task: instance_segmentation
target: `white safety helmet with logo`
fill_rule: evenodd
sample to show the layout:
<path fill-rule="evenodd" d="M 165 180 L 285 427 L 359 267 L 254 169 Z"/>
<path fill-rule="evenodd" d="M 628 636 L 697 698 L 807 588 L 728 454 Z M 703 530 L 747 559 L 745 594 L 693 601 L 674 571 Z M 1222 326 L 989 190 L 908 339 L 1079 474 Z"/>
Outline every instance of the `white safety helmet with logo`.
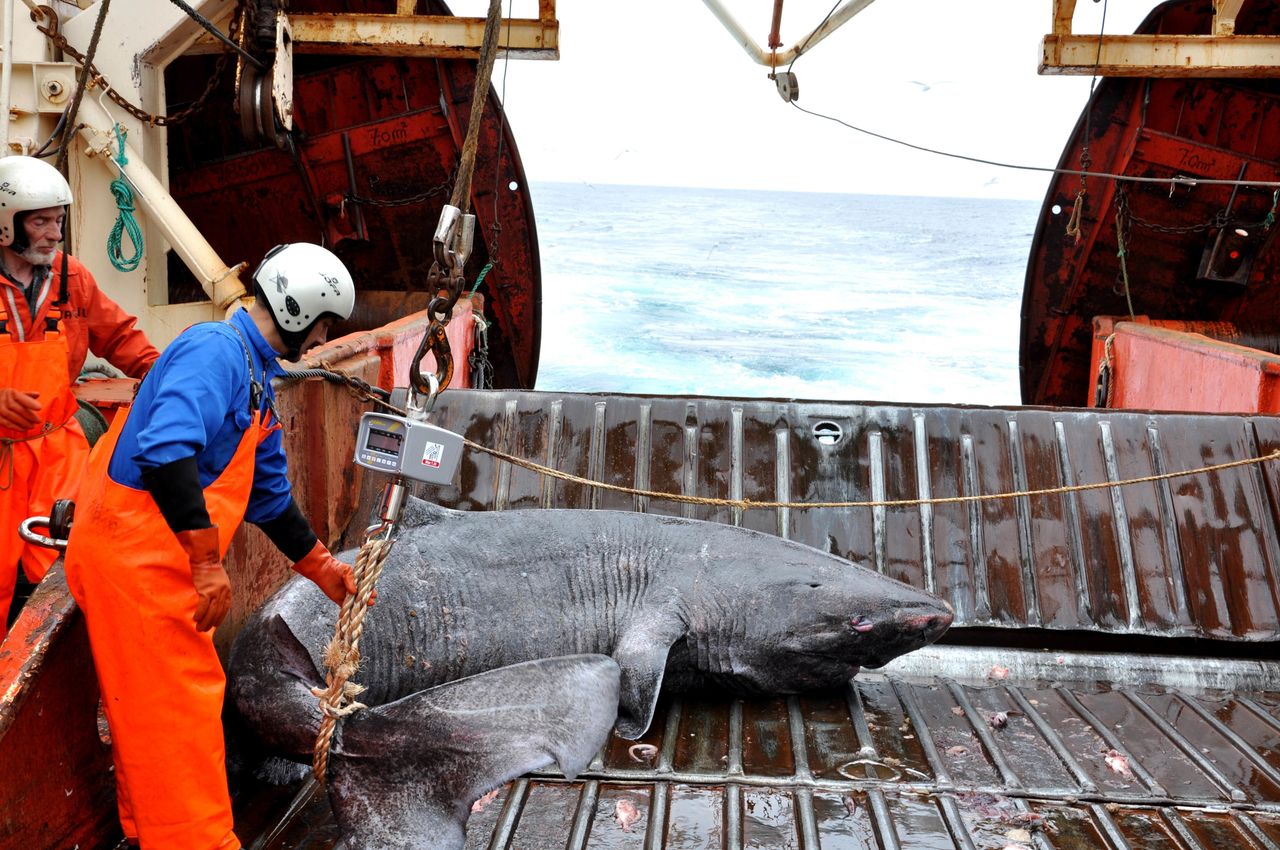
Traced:
<path fill-rule="evenodd" d="M 26 249 L 26 233 L 21 231 L 19 214 L 30 211 L 55 207 L 64 207 L 72 203 L 72 192 L 66 179 L 54 166 L 37 158 L 23 155 L 12 155 L 0 158 L 0 246 L 10 247 L 19 252 Z"/>
<path fill-rule="evenodd" d="M 315 323 L 326 317 L 342 320 L 349 318 L 354 308 L 355 288 L 351 275 L 341 260 L 325 247 L 309 243 L 292 243 L 278 246 L 269 251 L 253 274 L 255 296 L 265 304 L 288 350 L 286 359 L 297 360 L 299 350 Z"/>

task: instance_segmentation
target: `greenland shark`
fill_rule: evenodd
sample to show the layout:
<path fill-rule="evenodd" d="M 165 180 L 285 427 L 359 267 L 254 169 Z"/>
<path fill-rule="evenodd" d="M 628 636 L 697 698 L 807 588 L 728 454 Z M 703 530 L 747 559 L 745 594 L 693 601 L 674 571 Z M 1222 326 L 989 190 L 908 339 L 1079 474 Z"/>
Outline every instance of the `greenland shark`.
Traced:
<path fill-rule="evenodd" d="M 361 640 L 360 701 L 371 707 L 344 721 L 335 745 L 334 776 L 343 771 L 348 748 L 369 742 L 364 771 L 373 776 L 392 774 L 376 765 L 394 763 L 401 788 L 438 781 L 432 763 L 457 751 L 453 726 L 470 721 L 464 712 L 440 712 L 441 688 L 466 688 L 448 694 L 448 704 L 462 707 L 468 694 L 487 706 L 497 697 L 514 706 L 528 695 L 526 715 L 475 739 L 474 777 L 428 805 L 433 818 L 462 830 L 472 794 L 497 787 L 530 763 L 529 754 L 573 751 L 565 736 L 581 728 L 578 751 L 600 743 L 580 717 L 616 717 L 616 734 L 633 739 L 643 735 L 652 722 L 659 691 L 711 687 L 743 694 L 793 694 L 838 689 L 864 667 L 877 667 L 936 640 L 953 621 L 950 605 L 928 593 L 841 558 L 779 537 L 715 523 L 629 512 L 564 510 L 455 511 L 410 498 L 379 581 L 377 604 L 368 610 Z M 294 578 L 260 608 L 237 636 L 227 671 L 229 701 L 261 743 L 285 758 L 308 761 L 321 715 L 309 688 L 321 684 L 322 654 L 334 631 L 337 609 L 313 584 Z M 378 793 L 330 779 L 330 794 L 340 826 L 389 810 Z M 511 670 L 511 665 L 568 656 L 590 666 L 592 676 L 566 676 L 565 668 Z M 548 711 L 560 687 L 575 689 L 565 712 Z M 373 847 L 462 847 L 436 838 L 419 845 L 400 840 Z M 421 730 L 393 736 L 397 725 Z M 338 556 L 353 564 L 355 550 Z"/>

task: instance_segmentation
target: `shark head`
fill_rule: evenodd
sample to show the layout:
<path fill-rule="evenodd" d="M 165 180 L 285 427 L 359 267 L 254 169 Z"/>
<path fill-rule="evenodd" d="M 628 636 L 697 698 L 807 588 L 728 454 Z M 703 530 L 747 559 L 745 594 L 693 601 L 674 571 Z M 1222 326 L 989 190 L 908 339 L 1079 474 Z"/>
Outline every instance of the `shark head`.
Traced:
<path fill-rule="evenodd" d="M 760 534 L 747 560 L 728 563 L 737 556 L 731 549 L 713 557 L 705 583 L 702 606 L 690 606 L 689 629 L 681 643 L 673 648 L 674 668 L 694 670 L 703 683 L 733 686 L 745 692 L 792 693 L 841 687 L 863 667 L 876 668 L 938 639 L 949 627 L 955 615 L 950 605 L 939 597 L 828 553 L 778 538 Z"/>

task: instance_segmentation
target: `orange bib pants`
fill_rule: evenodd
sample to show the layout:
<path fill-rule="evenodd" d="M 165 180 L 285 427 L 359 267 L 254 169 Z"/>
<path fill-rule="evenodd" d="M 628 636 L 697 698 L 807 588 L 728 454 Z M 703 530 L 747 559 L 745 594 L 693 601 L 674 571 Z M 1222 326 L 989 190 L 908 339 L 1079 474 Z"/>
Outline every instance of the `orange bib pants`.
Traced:
<path fill-rule="evenodd" d="M 117 416 L 110 430 L 94 448 L 65 558 L 67 581 L 85 616 L 105 710 L 112 736 L 120 815 L 126 836 L 138 838 L 144 850 L 234 850 L 241 846 L 235 835 L 225 769 L 225 747 L 221 721 L 225 676 L 210 632 L 197 632 L 193 618 L 198 599 L 185 553 L 148 492 L 119 485 L 109 478 L 107 469 L 126 417 Z M 257 445 L 277 426 L 260 410 L 253 418 L 227 468 L 203 491 L 209 514 L 220 533 L 220 553 L 224 558 L 232 536 L 243 518 L 250 497 Z"/>
<path fill-rule="evenodd" d="M 60 305 L 51 306 L 43 339 L 32 341 L 22 340 L 16 324 L 21 320 L 11 316 L 0 301 L 0 385 L 38 394 L 40 424 L 26 432 L 0 427 L 0 640 L 5 636 L 7 617 L 14 593 L 20 561 L 30 581 L 39 582 L 59 555 L 57 550 L 22 541 L 18 530 L 21 522 L 31 516 L 49 516 L 54 500 L 76 498 L 89 454 L 88 442 L 74 415 L 78 407 L 68 376 L 68 346 L 63 327 Z"/>

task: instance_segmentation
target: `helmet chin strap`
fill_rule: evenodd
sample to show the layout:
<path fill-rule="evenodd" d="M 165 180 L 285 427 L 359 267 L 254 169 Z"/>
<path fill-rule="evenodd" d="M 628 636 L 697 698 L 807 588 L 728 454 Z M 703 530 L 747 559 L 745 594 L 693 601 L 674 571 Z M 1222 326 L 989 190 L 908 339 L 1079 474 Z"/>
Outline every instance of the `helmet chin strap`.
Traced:
<path fill-rule="evenodd" d="M 304 332 L 287 332 L 280 329 L 281 338 L 287 348 L 286 352 L 280 356 L 289 361 L 295 362 L 301 357 L 301 347 L 304 343 L 311 329 L 310 327 Z"/>

